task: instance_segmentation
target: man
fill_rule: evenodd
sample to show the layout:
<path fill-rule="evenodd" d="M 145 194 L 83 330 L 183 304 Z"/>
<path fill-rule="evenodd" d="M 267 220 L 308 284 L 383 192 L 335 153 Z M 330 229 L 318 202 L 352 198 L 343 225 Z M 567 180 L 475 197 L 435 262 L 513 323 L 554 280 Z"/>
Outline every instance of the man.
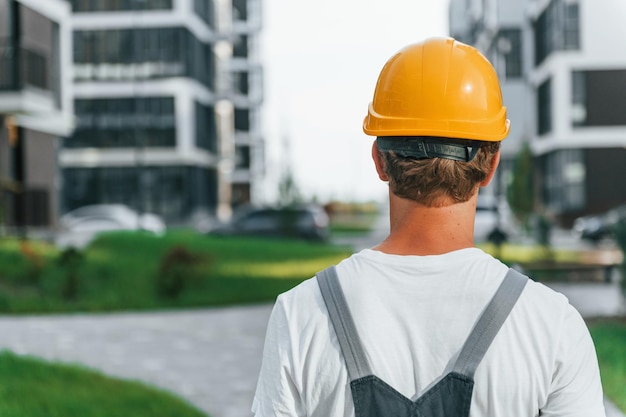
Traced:
<path fill-rule="evenodd" d="M 473 228 L 478 190 L 492 180 L 500 158 L 499 143 L 510 131 L 497 77 L 490 63 L 474 48 L 449 38 L 434 38 L 406 47 L 389 60 L 382 70 L 363 127 L 366 134 L 377 137 L 371 152 L 380 179 L 389 183 L 390 235 L 373 249 L 365 249 L 278 297 L 271 316 L 253 410 L 256 416 L 359 416 L 468 416 L 604 416 L 603 398 L 594 346 L 582 318 L 563 296 L 530 280 L 473 246 Z"/>

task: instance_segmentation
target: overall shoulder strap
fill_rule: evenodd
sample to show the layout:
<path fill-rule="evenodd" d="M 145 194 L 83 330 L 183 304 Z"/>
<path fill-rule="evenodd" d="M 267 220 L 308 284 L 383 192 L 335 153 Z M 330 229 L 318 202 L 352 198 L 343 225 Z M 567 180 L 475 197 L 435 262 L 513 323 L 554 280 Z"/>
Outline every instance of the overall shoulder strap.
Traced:
<path fill-rule="evenodd" d="M 526 276 L 510 268 L 507 275 L 483 313 L 478 320 L 468 338 L 464 344 L 457 360 L 454 366 L 453 371 L 467 376 L 473 378 L 474 373 L 493 340 L 520 296 L 528 280 Z"/>
<path fill-rule="evenodd" d="M 343 292 L 340 286 L 334 265 L 317 274 L 317 281 L 329 314 L 330 319 L 338 339 L 346 364 L 350 381 L 372 374 L 367 360 L 365 355 Z"/>

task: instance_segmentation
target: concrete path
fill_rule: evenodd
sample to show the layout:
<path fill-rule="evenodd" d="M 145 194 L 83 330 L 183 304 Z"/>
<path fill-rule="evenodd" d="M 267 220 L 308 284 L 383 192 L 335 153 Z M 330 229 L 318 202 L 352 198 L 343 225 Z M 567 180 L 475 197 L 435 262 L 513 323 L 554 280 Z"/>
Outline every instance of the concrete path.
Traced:
<path fill-rule="evenodd" d="M 0 349 L 7 349 L 20 354 L 29 354 L 52 360 L 82 364 L 114 376 L 146 382 L 177 394 L 214 417 L 251 417 L 250 407 L 260 366 L 265 331 L 272 305 L 266 305 L 173 312 L 127 314 L 0 317 Z M 625 417 L 614 405 L 607 401 L 607 417 Z"/>
<path fill-rule="evenodd" d="M 271 310 L 271 305 L 190 311 L 130 314 L 0 317 L 0 349 L 8 349 L 19 354 L 29 354 L 48 359 L 81 364 L 100 370 L 107 374 L 124 378 L 140 380 L 178 394 L 213 417 L 246 417 L 252 415 L 250 409 L 260 365 L 266 326 Z"/>
<path fill-rule="evenodd" d="M 619 283 L 615 281 L 610 283 L 548 283 L 550 287 L 566 296 L 571 304 L 586 318 L 621 316 L 626 315 L 626 302 Z"/>

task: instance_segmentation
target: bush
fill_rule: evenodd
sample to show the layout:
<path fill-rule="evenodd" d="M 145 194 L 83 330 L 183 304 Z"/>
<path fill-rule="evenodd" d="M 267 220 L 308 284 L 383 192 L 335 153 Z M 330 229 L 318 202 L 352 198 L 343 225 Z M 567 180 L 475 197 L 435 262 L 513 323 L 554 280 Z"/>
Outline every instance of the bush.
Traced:
<path fill-rule="evenodd" d="M 83 254 L 78 250 L 72 247 L 70 247 L 62 251 L 59 255 L 57 261 L 59 265 L 64 271 L 65 278 L 62 290 L 62 295 L 65 300 L 74 300 L 78 297 L 79 291 L 79 270 L 84 260 Z"/>
<path fill-rule="evenodd" d="M 170 299 L 175 299 L 179 298 L 182 292 L 189 286 L 190 282 L 197 278 L 197 274 L 196 267 L 202 263 L 207 264 L 208 257 L 192 253 L 184 245 L 176 245 L 165 253 L 162 257 L 159 270 L 157 277 L 156 289 L 159 296 Z"/>

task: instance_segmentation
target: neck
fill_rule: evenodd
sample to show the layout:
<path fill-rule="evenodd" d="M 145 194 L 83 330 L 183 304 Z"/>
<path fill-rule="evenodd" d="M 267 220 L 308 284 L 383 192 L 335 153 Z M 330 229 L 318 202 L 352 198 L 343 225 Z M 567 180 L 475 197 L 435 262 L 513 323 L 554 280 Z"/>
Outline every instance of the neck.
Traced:
<path fill-rule="evenodd" d="M 389 237 L 372 249 L 387 253 L 402 255 L 437 255 L 474 246 L 474 223 L 477 195 L 475 195 L 466 202 L 454 204 L 442 207 L 428 207 L 406 199 L 399 198 L 390 192 L 390 232 Z"/>

